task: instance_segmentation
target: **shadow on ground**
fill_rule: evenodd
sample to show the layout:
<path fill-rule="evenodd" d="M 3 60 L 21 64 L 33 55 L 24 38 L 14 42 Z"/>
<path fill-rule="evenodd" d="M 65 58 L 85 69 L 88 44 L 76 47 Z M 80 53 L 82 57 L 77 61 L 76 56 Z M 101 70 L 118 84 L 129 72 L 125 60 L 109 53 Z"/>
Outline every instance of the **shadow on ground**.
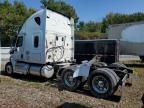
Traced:
<path fill-rule="evenodd" d="M 62 105 L 55 107 L 58 108 L 89 108 L 91 107 L 87 107 L 85 106 L 80 104 L 74 103 L 64 102 L 66 103 L 63 103 Z"/>
<path fill-rule="evenodd" d="M 107 98 L 102 98 L 105 100 L 106 100 L 118 103 L 119 101 L 120 103 L 121 97 L 122 96 L 117 95 L 113 95 Z M 90 90 L 86 89 L 80 89 L 75 92 L 80 94 L 89 96 L 94 97 L 90 92 Z"/>
<path fill-rule="evenodd" d="M 1 75 L 12 77 L 12 78 L 21 80 L 31 82 L 40 82 L 41 83 L 49 81 L 52 82 L 56 81 L 54 80 L 51 78 L 52 79 L 47 79 L 43 77 L 36 76 L 32 75 L 23 75 L 17 74 L 15 73 L 11 75 L 7 75 L 4 71 L 1 71 Z"/>

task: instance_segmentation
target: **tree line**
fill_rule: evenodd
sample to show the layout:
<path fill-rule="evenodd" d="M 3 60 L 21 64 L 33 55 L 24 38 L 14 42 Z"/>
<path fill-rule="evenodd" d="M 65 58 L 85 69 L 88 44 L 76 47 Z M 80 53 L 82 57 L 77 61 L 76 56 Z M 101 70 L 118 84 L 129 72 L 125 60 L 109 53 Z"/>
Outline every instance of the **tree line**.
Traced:
<path fill-rule="evenodd" d="M 41 0 L 41 7 L 51 9 L 61 13 L 69 17 L 73 17 L 75 22 L 75 35 L 76 39 L 93 39 L 106 38 L 105 31 L 106 33 L 106 28 L 110 25 L 114 24 L 118 24 L 131 22 L 142 21 L 144 20 L 144 13 L 140 12 L 139 12 L 132 14 L 128 14 L 110 13 L 103 18 L 102 22 L 97 22 L 93 21 L 85 22 L 79 20 L 79 17 L 75 10 L 72 6 L 61 0 Z M 0 38 L 2 46 L 10 46 L 10 45 L 16 38 L 18 30 L 26 19 L 32 14 L 35 12 L 36 12 L 36 10 L 31 8 L 26 7 L 24 3 L 23 2 L 15 1 L 14 2 L 12 5 L 9 1 L 10 0 L 0 0 Z"/>
<path fill-rule="evenodd" d="M 35 12 L 35 10 L 30 8 L 27 8 L 22 2 L 14 1 L 14 3 L 12 4 L 7 0 L 1 0 L 0 3 L 0 35 L 1 45 L 4 46 L 11 46 L 9 45 L 13 42 L 11 41 L 15 41 L 17 33 L 17 32 L 19 28 L 23 23 L 31 14 Z"/>
<path fill-rule="evenodd" d="M 112 13 L 110 13 L 103 18 L 102 22 L 96 23 L 98 22 L 90 21 L 86 23 L 84 22 L 79 22 L 77 26 L 78 29 L 76 33 L 77 34 L 76 36 L 81 39 L 90 39 L 105 38 L 107 37 L 105 33 L 107 28 L 108 28 L 109 25 L 118 24 L 127 23 L 140 21 L 144 21 L 144 13 L 140 12 L 136 12 L 138 13 L 128 14 Z"/>

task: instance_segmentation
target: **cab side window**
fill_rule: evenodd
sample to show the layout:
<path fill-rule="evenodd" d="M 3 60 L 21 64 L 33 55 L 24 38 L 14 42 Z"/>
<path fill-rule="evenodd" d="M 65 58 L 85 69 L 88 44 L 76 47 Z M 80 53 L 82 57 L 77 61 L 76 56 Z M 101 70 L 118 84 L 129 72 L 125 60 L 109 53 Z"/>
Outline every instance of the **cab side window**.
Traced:
<path fill-rule="evenodd" d="M 23 44 L 23 37 L 21 36 L 17 38 L 16 47 L 21 47 Z"/>
<path fill-rule="evenodd" d="M 40 17 L 35 17 L 34 19 L 37 24 L 40 25 L 41 23 Z"/>
<path fill-rule="evenodd" d="M 39 38 L 40 37 L 36 36 L 34 38 L 34 48 L 38 48 L 39 44 Z"/>

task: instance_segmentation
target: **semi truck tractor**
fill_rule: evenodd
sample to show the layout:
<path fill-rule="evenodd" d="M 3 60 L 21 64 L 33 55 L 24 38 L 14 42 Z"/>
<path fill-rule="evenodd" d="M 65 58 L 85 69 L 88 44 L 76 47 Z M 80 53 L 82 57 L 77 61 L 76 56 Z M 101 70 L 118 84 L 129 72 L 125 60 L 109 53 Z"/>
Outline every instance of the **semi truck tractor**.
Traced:
<path fill-rule="evenodd" d="M 82 86 L 87 82 L 93 95 L 97 97 L 107 97 L 112 95 L 117 89 L 119 85 L 123 85 L 127 78 L 131 75 L 133 71 L 129 69 L 124 65 L 119 63 L 106 64 L 106 63 L 99 63 L 96 56 L 94 54 L 92 59 L 88 61 L 88 60 L 83 61 L 79 64 L 76 63 L 74 59 L 74 47 L 77 48 L 74 44 L 74 21 L 73 19 L 52 10 L 46 9 L 42 9 L 29 17 L 22 26 L 18 33 L 17 38 L 15 45 L 10 52 L 11 55 L 8 63 L 6 64 L 5 69 L 6 73 L 10 75 L 11 74 L 15 73 L 27 75 L 31 74 L 32 75 L 41 76 L 47 78 L 51 78 L 55 75 L 58 80 L 60 79 L 62 84 L 65 89 L 72 91 L 77 90 L 81 86 Z M 98 64 L 103 64 L 99 66 Z"/>
<path fill-rule="evenodd" d="M 143 37 L 144 33 L 144 21 L 140 21 L 140 22 L 127 23 L 119 24 L 110 25 L 107 30 L 108 39 L 115 39 L 120 40 L 120 54 L 125 55 L 135 55 L 140 57 L 143 62 L 144 60 L 144 35 Z"/>
<path fill-rule="evenodd" d="M 50 10 L 43 9 L 35 13 L 27 19 L 23 25 L 22 26 L 18 34 L 17 39 L 15 46 L 10 52 L 11 54 L 10 61 L 6 66 L 6 71 L 8 74 L 15 73 L 24 74 L 28 74 L 28 73 L 33 75 L 42 76 L 48 78 L 52 77 L 54 74 L 54 64 L 60 65 L 64 65 L 68 64 L 73 61 L 74 57 L 74 39 L 73 28 L 74 22 L 73 24 L 73 19 L 71 19 L 58 13 L 54 12 Z"/>

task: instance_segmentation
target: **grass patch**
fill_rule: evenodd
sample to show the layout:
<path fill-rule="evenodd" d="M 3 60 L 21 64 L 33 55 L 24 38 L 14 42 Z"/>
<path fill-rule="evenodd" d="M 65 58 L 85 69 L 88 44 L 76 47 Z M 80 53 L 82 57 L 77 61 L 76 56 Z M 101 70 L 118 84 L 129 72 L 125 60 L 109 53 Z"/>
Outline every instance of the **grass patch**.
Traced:
<path fill-rule="evenodd" d="M 135 74 L 139 76 L 140 77 L 144 77 L 144 67 L 142 68 L 135 67 L 131 67 L 131 69 L 133 69 Z"/>
<path fill-rule="evenodd" d="M 139 65 L 137 64 L 141 65 L 144 65 L 144 62 L 133 60 L 131 61 L 123 61 L 120 63 L 127 64 L 132 64 Z"/>
<path fill-rule="evenodd" d="M 144 79 L 144 62 L 138 61 L 122 61 L 124 62 L 120 62 L 126 65 L 134 71 L 134 75 L 135 74 L 142 78 L 143 77 Z"/>

